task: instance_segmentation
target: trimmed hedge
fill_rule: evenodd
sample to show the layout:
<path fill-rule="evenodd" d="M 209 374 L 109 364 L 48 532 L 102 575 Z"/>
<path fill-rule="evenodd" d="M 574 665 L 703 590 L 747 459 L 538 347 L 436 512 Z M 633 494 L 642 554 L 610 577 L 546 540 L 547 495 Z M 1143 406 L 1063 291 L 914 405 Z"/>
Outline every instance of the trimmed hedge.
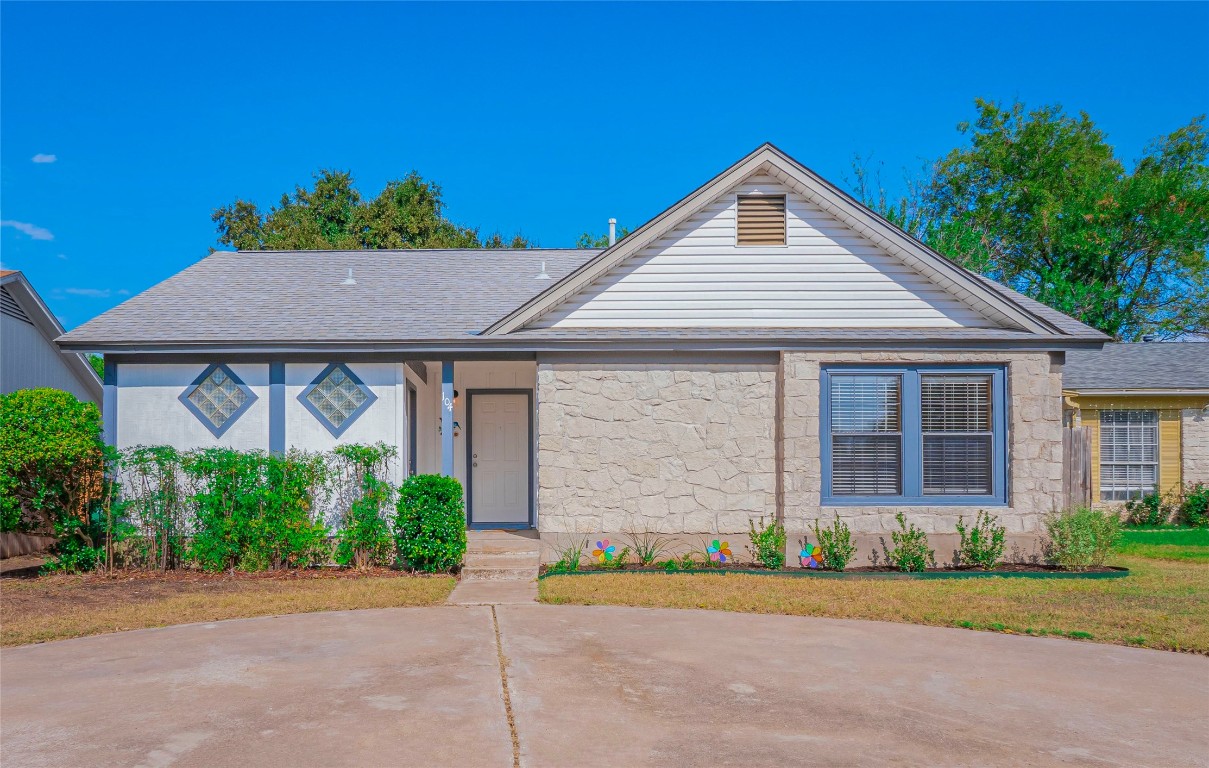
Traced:
<path fill-rule="evenodd" d="M 396 546 L 401 564 L 416 570 L 429 572 L 453 570 L 461 564 L 467 546 L 465 513 L 462 486 L 455 478 L 438 475 L 415 475 L 407 479 L 400 488 L 395 525 Z"/>

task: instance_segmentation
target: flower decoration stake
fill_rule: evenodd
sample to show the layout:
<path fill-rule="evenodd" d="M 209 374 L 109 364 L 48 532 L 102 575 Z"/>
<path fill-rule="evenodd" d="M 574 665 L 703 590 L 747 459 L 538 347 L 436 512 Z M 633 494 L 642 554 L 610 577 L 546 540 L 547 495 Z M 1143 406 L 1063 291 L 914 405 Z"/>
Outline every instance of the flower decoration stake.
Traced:
<path fill-rule="evenodd" d="M 712 562 L 725 563 L 729 561 L 732 557 L 732 551 L 730 550 L 728 542 L 715 540 L 706 548 Z"/>
<path fill-rule="evenodd" d="M 812 544 L 808 542 L 804 542 L 799 557 L 801 567 L 806 568 L 818 569 L 821 564 L 821 548 L 817 545 Z"/>
<path fill-rule="evenodd" d="M 592 551 L 592 555 L 602 564 L 613 560 L 614 558 L 616 547 L 610 544 L 609 539 L 605 539 L 596 542 L 596 548 Z"/>

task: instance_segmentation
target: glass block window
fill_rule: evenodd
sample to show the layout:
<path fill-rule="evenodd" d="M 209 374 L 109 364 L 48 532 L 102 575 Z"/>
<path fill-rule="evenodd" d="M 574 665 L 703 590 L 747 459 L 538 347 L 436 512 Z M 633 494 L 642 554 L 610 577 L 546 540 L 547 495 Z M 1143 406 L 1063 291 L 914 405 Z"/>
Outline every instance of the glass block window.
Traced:
<path fill-rule="evenodd" d="M 1153 410 L 1100 410 L 1100 499 L 1106 501 L 1127 500 L 1154 493 L 1158 484 L 1158 412 Z"/>
<path fill-rule="evenodd" d="M 182 403 L 216 436 L 221 436 L 257 398 L 249 388 L 226 365 L 216 364 L 208 367 L 180 397 Z"/>
<path fill-rule="evenodd" d="M 358 416 L 376 400 L 376 395 L 344 364 L 331 364 L 304 390 L 300 398 L 308 409 L 337 437 L 354 422 Z"/>
<path fill-rule="evenodd" d="M 992 417 L 992 381 L 989 375 L 922 375 L 921 380 L 921 405 L 923 494 L 928 495 L 983 495 L 992 493 L 993 436 Z"/>
<path fill-rule="evenodd" d="M 823 374 L 822 432 L 824 504 L 1006 504 L 1007 433 L 1005 371 L 1002 367 L 905 366 L 892 368 L 825 368 Z"/>
<path fill-rule="evenodd" d="M 901 418 L 901 378 L 897 376 L 859 375 L 835 375 L 830 378 L 832 458 L 832 490 L 836 494 L 865 496 L 880 495 L 898 495 L 901 491 L 901 459 L 902 441 Z"/>

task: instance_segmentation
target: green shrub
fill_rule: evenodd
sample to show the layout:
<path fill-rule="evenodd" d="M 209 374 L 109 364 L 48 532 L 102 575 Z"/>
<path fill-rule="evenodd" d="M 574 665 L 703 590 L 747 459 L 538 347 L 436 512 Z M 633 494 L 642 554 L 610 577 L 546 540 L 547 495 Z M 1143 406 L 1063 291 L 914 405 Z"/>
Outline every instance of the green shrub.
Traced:
<path fill-rule="evenodd" d="M 1131 526 L 1158 526 L 1168 523 L 1171 519 L 1175 510 L 1171 501 L 1158 493 L 1151 493 L 1136 499 L 1129 500 L 1124 506 L 1126 523 Z"/>
<path fill-rule="evenodd" d="M 57 529 L 72 528 L 71 520 L 86 526 L 91 508 L 104 492 L 104 453 L 100 412 L 94 404 L 81 402 L 69 393 L 53 389 L 42 388 L 20 390 L 0 396 L 0 531 L 20 530 L 47 535 L 57 535 Z"/>
<path fill-rule="evenodd" d="M 673 542 L 670 538 L 661 536 L 655 531 L 645 527 L 639 531 L 629 531 L 623 532 L 623 536 L 627 539 L 628 543 L 627 549 L 632 550 L 639 565 L 649 566 L 655 563 L 671 546 Z"/>
<path fill-rule="evenodd" d="M 555 545 L 556 562 L 551 565 L 548 570 L 554 573 L 569 573 L 578 571 L 584 553 L 588 547 L 588 539 L 586 538 L 574 539 L 562 546 Z"/>
<path fill-rule="evenodd" d="M 935 566 L 934 550 L 929 549 L 927 535 L 913 524 L 908 525 L 902 512 L 895 515 L 901 530 L 890 533 L 894 547 L 885 548 L 885 554 L 888 564 L 899 570 L 908 572 L 925 570 L 930 565 Z"/>
<path fill-rule="evenodd" d="M 774 570 L 782 569 L 785 564 L 786 533 L 783 524 L 774 519 L 767 524 L 761 516 L 758 528 L 754 521 L 749 520 L 749 530 L 750 544 L 748 548 L 753 559 L 768 568 Z"/>
<path fill-rule="evenodd" d="M 187 520 L 186 498 L 182 491 L 181 454 L 171 446 L 138 446 L 123 452 L 121 463 L 123 474 L 123 494 L 125 498 L 125 511 L 131 521 L 140 554 L 139 562 L 161 570 L 178 567 L 184 552 L 184 534 Z"/>
<path fill-rule="evenodd" d="M 280 457 L 259 451 L 239 451 L 223 448 L 209 448 L 188 453 L 183 456 L 182 468 L 192 489 L 191 500 L 194 516 L 194 530 L 187 549 L 187 556 L 205 570 L 216 571 L 234 569 L 253 571 L 307 565 L 326 558 L 327 529 L 314 515 L 315 498 L 327 475 L 327 464 L 322 455 L 293 451 Z"/>
<path fill-rule="evenodd" d="M 984 511 L 980 510 L 972 527 L 967 529 L 963 516 L 959 516 L 956 528 L 960 536 L 959 564 L 972 566 L 985 570 L 993 569 L 1002 558 L 1005 547 L 1005 528 L 997 523 L 997 518 Z"/>
<path fill-rule="evenodd" d="M 396 448 L 382 443 L 372 445 L 347 444 L 338 446 L 332 453 L 337 486 L 336 495 L 342 518 L 337 534 L 336 561 L 343 565 L 353 564 L 360 569 L 375 564 L 386 565 L 392 560 L 393 540 L 388 521 L 388 511 L 394 503 L 394 487 L 382 477 L 389 471 L 390 462 L 397 454 Z"/>
<path fill-rule="evenodd" d="M 844 571 L 856 553 L 856 546 L 851 542 L 850 528 L 836 516 L 832 524 L 827 528 L 821 528 L 817 520 L 814 523 L 813 529 L 819 546 L 822 551 L 823 568 L 834 571 Z"/>
<path fill-rule="evenodd" d="M 1177 521 L 1184 525 L 1195 527 L 1209 527 L 1209 484 L 1199 483 L 1185 487 L 1177 512 Z"/>
<path fill-rule="evenodd" d="M 439 475 L 415 475 L 406 479 L 400 488 L 395 529 L 397 550 L 400 560 L 412 569 L 431 572 L 452 570 L 460 566 L 466 549 L 466 528 L 462 486 L 456 479 Z"/>
<path fill-rule="evenodd" d="M 1045 521 L 1048 535 L 1047 552 L 1050 560 L 1065 569 L 1078 570 L 1102 566 L 1121 536 L 1121 522 L 1117 514 L 1084 507 L 1052 515 Z"/>

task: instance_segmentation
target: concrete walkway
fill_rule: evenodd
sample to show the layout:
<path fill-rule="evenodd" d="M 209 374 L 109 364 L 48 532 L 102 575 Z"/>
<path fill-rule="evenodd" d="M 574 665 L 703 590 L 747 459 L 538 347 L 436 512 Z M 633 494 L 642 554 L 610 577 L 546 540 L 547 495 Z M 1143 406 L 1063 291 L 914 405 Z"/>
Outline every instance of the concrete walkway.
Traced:
<path fill-rule="evenodd" d="M 695 611 L 530 605 L 493 607 L 436 607 L 309 614 L 147 630 L 10 649 L 0 653 L 0 746 L 6 766 L 394 766 L 743 765 L 1209 766 L 1209 658 L 1068 641 L 881 623 Z"/>

